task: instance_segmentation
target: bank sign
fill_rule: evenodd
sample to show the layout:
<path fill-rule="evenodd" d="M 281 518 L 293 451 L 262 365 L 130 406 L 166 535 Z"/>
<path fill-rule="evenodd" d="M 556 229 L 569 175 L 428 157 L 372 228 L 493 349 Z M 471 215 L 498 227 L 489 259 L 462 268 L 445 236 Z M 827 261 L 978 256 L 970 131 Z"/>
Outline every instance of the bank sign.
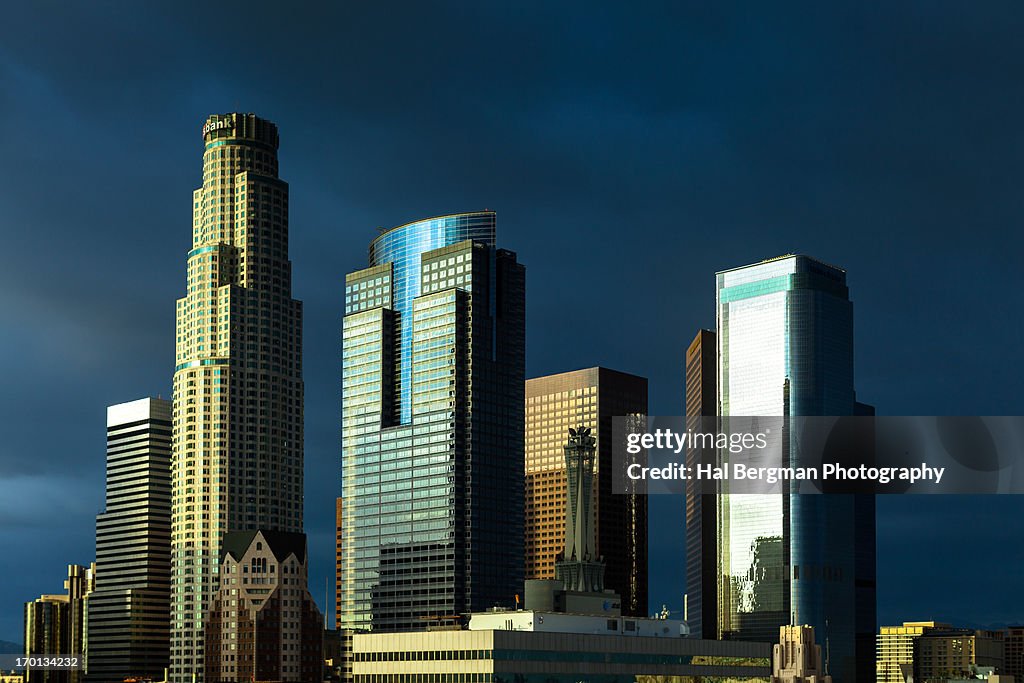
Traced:
<path fill-rule="evenodd" d="M 209 133 L 218 130 L 233 128 L 234 124 L 233 117 L 229 119 L 221 119 L 214 121 L 209 121 L 202 127 L 202 133 L 204 137 Z"/>

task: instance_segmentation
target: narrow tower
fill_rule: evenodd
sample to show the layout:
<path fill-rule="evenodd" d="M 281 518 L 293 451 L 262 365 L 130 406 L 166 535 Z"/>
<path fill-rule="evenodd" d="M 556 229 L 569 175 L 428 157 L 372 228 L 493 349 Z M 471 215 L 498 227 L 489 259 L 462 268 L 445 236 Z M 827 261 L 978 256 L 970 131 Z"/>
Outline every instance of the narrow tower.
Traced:
<path fill-rule="evenodd" d="M 562 558 L 556 562 L 555 578 L 563 584 L 565 590 L 584 592 L 602 592 L 604 588 L 604 564 L 596 552 L 596 537 L 592 509 L 596 440 L 591 434 L 591 429 L 582 426 L 578 429 L 569 429 L 570 438 L 564 449 L 566 468 L 567 498 L 564 553 Z"/>
<path fill-rule="evenodd" d="M 187 294 L 176 302 L 176 364 L 173 382 L 171 680 L 184 683 L 203 678 L 203 619 L 217 585 L 221 539 L 226 532 L 262 529 L 301 533 L 303 509 L 303 391 L 301 357 L 302 303 L 291 298 L 291 264 L 288 258 L 288 185 L 278 178 L 278 130 L 274 124 L 251 114 L 212 115 L 203 126 L 203 185 L 193 193 L 193 241 L 187 259 Z"/>

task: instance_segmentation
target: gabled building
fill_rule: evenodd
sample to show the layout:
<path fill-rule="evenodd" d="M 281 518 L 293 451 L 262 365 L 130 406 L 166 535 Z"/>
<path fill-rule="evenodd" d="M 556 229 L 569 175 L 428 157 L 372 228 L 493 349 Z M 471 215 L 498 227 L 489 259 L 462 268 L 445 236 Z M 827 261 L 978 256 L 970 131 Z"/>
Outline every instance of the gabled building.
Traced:
<path fill-rule="evenodd" d="M 323 623 L 321 614 L 308 591 L 306 538 L 304 534 L 275 531 L 258 530 L 225 534 L 221 556 L 220 586 L 205 617 L 205 680 L 209 683 L 250 681 L 312 682 L 322 680 Z"/>

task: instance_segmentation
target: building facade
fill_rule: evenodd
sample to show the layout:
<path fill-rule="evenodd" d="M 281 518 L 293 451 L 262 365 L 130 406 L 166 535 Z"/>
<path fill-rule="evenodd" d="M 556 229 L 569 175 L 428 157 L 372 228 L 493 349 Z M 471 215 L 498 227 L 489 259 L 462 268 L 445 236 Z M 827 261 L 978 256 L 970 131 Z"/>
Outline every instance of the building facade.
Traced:
<path fill-rule="evenodd" d="M 462 613 L 511 602 L 522 587 L 523 392 L 525 357 L 525 271 L 512 252 L 495 248 L 495 213 L 481 212 L 444 216 L 406 224 L 384 232 L 370 245 L 370 267 L 346 276 L 342 363 L 342 485 L 339 629 L 395 630 L 425 628 L 458 621 Z"/>
<path fill-rule="evenodd" d="M 80 665 L 66 669 L 34 669 L 26 667 L 24 680 L 39 683 L 76 683 L 81 680 L 88 665 L 89 642 L 87 612 L 90 598 L 95 588 L 96 565 L 68 565 L 68 576 L 63 585 L 67 592 L 63 595 L 48 594 L 24 604 L 24 627 L 25 657 L 62 655 L 77 657 Z"/>
<path fill-rule="evenodd" d="M 67 595 L 43 595 L 35 600 L 24 604 L 24 640 L 26 657 L 65 654 L 69 655 L 82 654 L 71 652 L 71 636 L 69 599 Z M 65 683 L 69 681 L 70 672 L 66 670 L 44 669 L 35 669 L 27 667 L 24 674 L 26 682 L 39 683 Z"/>
<path fill-rule="evenodd" d="M 769 682 L 771 647 L 766 643 L 710 641 L 680 637 L 680 622 L 649 619 L 609 618 L 520 611 L 471 616 L 469 630 L 405 633 L 355 634 L 353 645 L 353 666 L 355 683 L 578 683 L 583 680 L 589 683 L 691 683 L 697 681 Z"/>
<path fill-rule="evenodd" d="M 881 626 L 877 638 L 876 663 L 876 683 L 905 683 L 908 674 L 911 673 L 914 659 L 914 641 L 929 630 L 937 629 L 942 630 L 951 628 L 950 625 L 932 621 L 906 622 L 898 626 Z"/>
<path fill-rule="evenodd" d="M 193 193 L 193 240 L 187 259 L 187 294 L 176 302 L 176 364 L 173 382 L 172 515 L 171 681 L 185 683 L 203 676 L 203 616 L 217 588 L 220 544 L 225 532 L 261 529 L 301 532 L 303 509 L 303 390 L 301 356 L 302 304 L 291 297 L 291 264 L 288 258 L 288 185 L 278 177 L 278 133 L 276 125 L 252 114 L 235 113 L 209 116 L 203 128 L 203 185 Z"/>
<path fill-rule="evenodd" d="M 63 583 L 68 596 L 68 606 L 69 648 L 66 652 L 70 654 L 81 654 L 83 666 L 70 669 L 68 679 L 72 683 L 77 683 L 82 679 L 84 671 L 87 670 L 90 645 L 87 614 L 92 595 L 96 586 L 96 562 L 89 565 L 68 565 L 68 579 Z"/>
<path fill-rule="evenodd" d="M 1015 681 L 1024 680 L 1024 626 L 1009 626 L 1002 642 L 1002 674 L 1013 676 Z"/>
<path fill-rule="evenodd" d="M 831 675 L 837 680 L 864 683 L 874 678 L 875 592 L 874 498 L 870 496 L 836 495 L 729 495 L 726 481 L 718 498 L 718 627 L 721 638 L 772 641 L 781 626 L 800 622 L 814 627 L 819 639 L 829 642 Z M 726 416 L 846 416 L 865 413 L 868 408 L 856 403 L 853 378 L 853 311 L 843 270 L 804 256 L 791 255 L 717 273 L 717 363 L 719 415 Z"/>
<path fill-rule="evenodd" d="M 1014 677 L 1015 682 L 1024 680 L 1024 626 L 1018 625 L 1011 625 L 1004 632 L 1004 663 L 1001 673 Z"/>
<path fill-rule="evenodd" d="M 107 407 L 106 505 L 96 522 L 96 589 L 90 597 L 88 609 L 88 680 L 98 682 L 119 682 L 128 677 L 161 679 L 169 661 L 170 544 L 171 493 L 170 488 L 171 424 L 171 402 L 161 399 L 148 398 Z"/>
<path fill-rule="evenodd" d="M 323 628 L 322 617 L 308 590 L 307 552 L 306 537 L 300 533 L 257 530 L 245 532 L 232 532 L 224 536 L 221 569 L 219 575 L 220 588 L 213 600 L 205 621 L 205 680 L 209 683 L 233 683 L 249 681 L 270 681 L 302 683 L 315 683 L 323 680 Z"/>
<path fill-rule="evenodd" d="M 780 626 L 779 642 L 773 646 L 773 659 L 771 683 L 832 683 L 832 677 L 824 673 L 825 663 L 823 659 L 821 646 L 816 644 L 813 626 Z"/>
<path fill-rule="evenodd" d="M 949 628 L 933 628 L 927 630 L 914 640 L 913 679 L 916 683 L 945 683 L 952 680 L 975 678 L 975 672 L 980 668 L 991 668 L 1000 673 L 1003 667 L 1004 632 L 995 631 Z"/>
<path fill-rule="evenodd" d="M 570 428 L 588 427 L 596 441 L 596 450 L 592 502 L 593 523 L 597 538 L 597 553 L 605 563 L 604 587 L 619 593 L 623 614 L 643 617 L 647 612 L 647 498 L 640 495 L 612 495 L 612 476 L 605 474 L 612 472 L 612 417 L 647 414 L 648 382 L 645 378 L 600 367 L 596 367 L 526 380 L 525 462 L 525 579 L 554 579 L 557 560 L 565 544 L 567 493 L 566 482 L 565 439 Z"/>
<path fill-rule="evenodd" d="M 686 484 L 685 508 L 686 570 L 686 619 L 694 638 L 717 638 L 717 569 L 716 565 L 717 529 L 717 501 L 715 495 L 699 493 L 696 479 L 687 479 Z M 685 353 L 685 410 L 687 430 L 699 430 L 704 422 L 717 415 L 716 334 L 712 331 L 700 329 Z M 688 448 L 686 453 L 687 465 L 692 473 L 697 471 L 695 465 L 706 460 L 713 461 L 714 449 Z"/>

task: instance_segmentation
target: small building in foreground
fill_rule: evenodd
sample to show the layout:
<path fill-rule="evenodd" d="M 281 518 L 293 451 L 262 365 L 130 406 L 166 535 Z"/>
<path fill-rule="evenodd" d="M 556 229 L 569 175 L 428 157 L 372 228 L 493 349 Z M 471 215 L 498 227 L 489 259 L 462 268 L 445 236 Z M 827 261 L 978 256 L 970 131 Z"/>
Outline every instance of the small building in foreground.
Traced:
<path fill-rule="evenodd" d="M 308 591 L 307 548 L 305 534 L 279 531 L 255 530 L 224 534 L 219 588 L 205 617 L 205 683 L 235 683 L 239 681 L 256 681 L 288 683 L 318 683 L 323 680 L 323 628 L 321 614 Z"/>
<path fill-rule="evenodd" d="M 695 677 L 718 677 L 740 682 L 768 683 L 771 675 L 771 645 L 767 643 L 701 640 L 681 637 L 681 621 L 637 618 L 622 616 L 610 617 L 525 610 L 508 610 L 471 614 L 467 629 L 393 633 L 356 633 L 353 638 L 353 679 L 355 683 L 601 683 L 625 682 L 692 683 Z"/>
<path fill-rule="evenodd" d="M 832 678 L 827 671 L 827 663 L 823 662 L 821 648 L 816 642 L 814 628 L 807 625 L 781 626 L 779 643 L 773 646 L 773 670 L 771 683 L 832 683 Z"/>

